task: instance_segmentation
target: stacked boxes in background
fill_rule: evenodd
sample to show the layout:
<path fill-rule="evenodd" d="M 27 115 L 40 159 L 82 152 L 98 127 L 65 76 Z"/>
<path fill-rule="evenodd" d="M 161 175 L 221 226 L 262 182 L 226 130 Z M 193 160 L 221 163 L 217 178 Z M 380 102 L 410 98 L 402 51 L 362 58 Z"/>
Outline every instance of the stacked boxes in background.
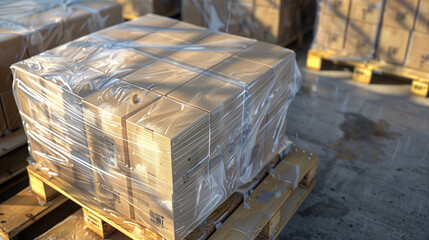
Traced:
<path fill-rule="evenodd" d="M 11 64 L 26 58 L 31 57 L 49 49 L 87 34 L 118 23 L 122 22 L 121 9 L 119 4 L 102 0 L 88 1 L 90 0 L 78 1 L 69 1 L 65 4 L 61 4 L 60 1 L 53 1 L 49 0 L 41 1 L 27 1 L 20 0 L 16 1 L 7 1 L 0 4 L 0 97 L 2 104 L 2 110 L 3 114 L 0 117 L 0 125 L 2 136 L 6 130 L 13 131 L 21 126 L 21 120 L 19 116 L 18 110 L 13 100 L 12 89 L 12 76 L 9 68 Z"/>
<path fill-rule="evenodd" d="M 82 201 L 100 211 L 106 211 L 118 217 L 118 221 L 140 223 L 154 230 L 167 239 L 181 239 L 189 233 L 235 190 L 252 179 L 285 145 L 285 123 L 287 107 L 298 90 L 300 77 L 293 52 L 274 45 L 223 33 L 214 32 L 186 23 L 154 15 L 147 16 L 102 30 L 13 65 L 15 86 L 14 91 L 19 103 L 33 158 L 53 175 L 58 175 L 64 182 L 64 189 L 79 189 L 69 193 L 81 196 Z"/>
<path fill-rule="evenodd" d="M 126 19 L 134 19 L 145 14 L 149 13 L 153 13 L 161 15 L 170 16 L 176 15 L 176 14 L 180 13 L 180 0 L 114 0 L 121 4 L 123 9 L 123 14 Z"/>
<path fill-rule="evenodd" d="M 408 67 L 427 72 L 429 71 L 429 45 L 427 44 L 429 40 L 429 0 L 420 0 L 420 4 L 417 13 L 415 29 L 411 34 L 409 45 L 408 54 L 406 61 L 406 66 Z"/>
<path fill-rule="evenodd" d="M 383 5 L 383 0 L 321 0 L 319 3 L 319 9 L 316 36 L 312 48 L 328 50 L 346 55 L 352 58 L 371 59 L 374 55 L 382 13 Z"/>
<path fill-rule="evenodd" d="M 398 65 L 403 65 L 405 61 L 411 33 L 414 28 L 415 19 L 420 1 L 418 0 L 401 0 L 403 1 L 386 0 L 386 2 L 383 17 L 383 25 L 381 29 L 377 52 L 377 58 L 379 60 Z"/>
<path fill-rule="evenodd" d="M 263 41 L 280 44 L 284 44 L 294 39 L 303 31 L 311 28 L 313 24 L 315 16 L 315 1 L 311 0 L 288 0 L 284 1 L 280 0 L 223 0 L 218 1 L 211 0 L 207 1 L 197 0 L 182 0 L 182 19 L 187 22 L 206 27 L 212 30 L 216 30 L 253 38 Z"/>
<path fill-rule="evenodd" d="M 375 51 L 382 13 L 383 4 L 383 0 L 351 0 L 350 18 L 347 29 L 345 44 L 345 52 L 349 55 L 361 57 L 371 57 L 374 55 Z"/>

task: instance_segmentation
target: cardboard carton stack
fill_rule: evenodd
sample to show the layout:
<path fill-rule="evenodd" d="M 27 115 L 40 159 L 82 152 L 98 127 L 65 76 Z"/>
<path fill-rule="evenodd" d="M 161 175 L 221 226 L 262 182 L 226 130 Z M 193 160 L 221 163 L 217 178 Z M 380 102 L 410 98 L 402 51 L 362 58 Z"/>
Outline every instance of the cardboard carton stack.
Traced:
<path fill-rule="evenodd" d="M 411 36 L 409 44 L 408 54 L 405 62 L 406 66 L 415 69 L 427 72 L 429 72 L 429 48 L 427 43 L 429 40 L 429 0 L 420 0 L 420 3 L 417 12 L 415 27 L 414 31 L 411 32 Z"/>
<path fill-rule="evenodd" d="M 315 16 L 315 6 L 316 2 L 311 0 L 288 0 L 284 1 L 280 0 L 227 0 L 213 1 L 191 0 L 184 0 L 182 3 L 182 19 L 187 22 L 206 27 L 213 30 L 216 30 L 253 38 L 263 41 L 280 44 L 284 44 L 289 41 L 293 40 L 302 30 L 311 28 L 313 24 Z"/>
<path fill-rule="evenodd" d="M 382 61 L 398 65 L 403 65 L 405 61 L 406 57 L 411 33 L 414 28 L 415 19 L 419 5 L 420 0 L 408 0 L 400 1 L 386 0 L 385 8 L 383 16 L 383 25 L 381 29 L 377 52 L 377 58 Z"/>
<path fill-rule="evenodd" d="M 319 4 L 319 15 L 316 35 L 314 43 L 314 47 L 344 54 L 352 58 L 370 59 L 374 55 L 382 13 L 383 5 L 383 0 L 322 0 Z"/>
<path fill-rule="evenodd" d="M 18 110 L 13 100 L 12 87 L 12 76 L 9 69 L 10 65 L 16 62 L 38 54 L 44 51 L 87 34 L 118 23 L 122 21 L 120 4 L 102 0 L 88 1 L 70 1 L 66 4 L 62 4 L 58 1 L 19 1 L 6 1 L 6 3 L 0 3 L 0 96 L 3 113 L 0 116 L 0 130 L 2 135 L 7 131 L 13 131 L 21 126 L 21 120 L 19 116 Z"/>
<path fill-rule="evenodd" d="M 214 32 L 186 23 L 155 15 L 146 15 L 141 18 L 102 30 L 13 65 L 15 91 L 34 160 L 52 175 L 57 175 L 100 211 L 108 211 L 124 221 L 139 223 L 156 231 L 166 239 L 181 239 L 189 233 L 236 189 L 253 178 L 284 146 L 286 112 L 289 104 L 298 89 L 300 77 L 293 52 L 274 45 L 223 33 Z"/>

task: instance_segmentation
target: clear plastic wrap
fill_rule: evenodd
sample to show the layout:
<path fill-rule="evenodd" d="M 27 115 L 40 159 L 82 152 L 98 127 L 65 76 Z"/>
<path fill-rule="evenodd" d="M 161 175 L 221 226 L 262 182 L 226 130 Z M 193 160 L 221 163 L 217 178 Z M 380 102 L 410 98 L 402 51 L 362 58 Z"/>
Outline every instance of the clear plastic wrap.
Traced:
<path fill-rule="evenodd" d="M 315 33 L 315 37 L 312 45 L 312 49 L 327 51 L 333 54 L 333 58 L 337 57 L 341 59 L 362 60 L 368 60 L 374 58 L 381 21 L 383 13 L 384 0 L 318 0 L 318 7 Z"/>
<path fill-rule="evenodd" d="M 20 126 L 20 121 L 16 106 L 6 107 L 3 96 L 12 96 L 12 75 L 9 69 L 11 64 L 65 43 L 69 41 L 118 23 L 122 22 L 122 18 L 120 5 L 116 3 L 104 0 L 97 0 L 93 1 L 85 0 L 69 0 L 65 1 L 53 0 L 2 0 L 0 4 L 0 91 L 2 98 L 2 102 L 6 120 L 8 126 L 8 130 L 12 131 Z"/>
<path fill-rule="evenodd" d="M 315 16 L 315 0 L 210 0 L 182 0 L 182 19 L 187 22 L 208 28 L 212 30 L 221 31 L 247 37 L 251 37 L 263 41 L 281 44 L 285 44 L 297 38 L 298 35 L 312 27 Z"/>
<path fill-rule="evenodd" d="M 59 178 L 65 183 L 62 187 L 94 209 L 107 212 L 125 224 L 141 224 L 155 231 L 167 239 L 180 239 L 186 236 L 220 204 L 242 185 L 252 180 L 265 165 L 286 146 L 285 123 L 288 106 L 299 89 L 301 77 L 292 51 L 273 45 L 241 37 L 212 31 L 176 20 L 149 14 L 142 17 L 86 36 L 13 65 L 15 99 L 18 103 L 34 161 L 46 173 Z"/>

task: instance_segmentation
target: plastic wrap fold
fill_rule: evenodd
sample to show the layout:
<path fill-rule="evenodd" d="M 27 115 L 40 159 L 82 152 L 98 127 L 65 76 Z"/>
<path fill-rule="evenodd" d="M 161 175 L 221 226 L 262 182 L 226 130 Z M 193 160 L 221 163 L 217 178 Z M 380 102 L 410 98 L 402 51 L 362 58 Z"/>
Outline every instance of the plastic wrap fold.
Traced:
<path fill-rule="evenodd" d="M 295 39 L 303 32 L 310 29 L 314 22 L 316 5 L 314 0 L 182 0 L 182 19 L 187 22 L 208 28 L 212 30 L 221 31 L 239 35 L 273 43 L 286 44 Z"/>
<path fill-rule="evenodd" d="M 115 24 L 122 22 L 121 8 L 119 4 L 105 0 L 2 0 L 0 3 L 0 94 L 8 130 L 12 131 L 21 126 L 21 121 L 19 118 L 17 107 L 13 104 L 12 97 L 12 76 L 9 69 L 11 64 L 29 57 L 31 57 L 51 48 L 55 47 L 77 38 Z M 0 116 L 0 126 L 2 122 L 3 116 Z"/>
<path fill-rule="evenodd" d="M 155 15 L 146 15 L 136 20 L 126 22 L 86 36 L 13 65 L 14 94 L 19 106 L 34 163 L 41 166 L 44 172 L 62 179 L 65 189 L 95 209 L 107 212 L 126 224 L 143 224 L 167 239 L 181 239 L 189 233 L 242 184 L 249 182 L 279 151 L 285 148 L 286 110 L 300 86 L 300 74 L 292 51 L 273 45 L 241 37 L 212 31 L 186 23 Z"/>
<path fill-rule="evenodd" d="M 380 26 L 383 15 L 384 0 L 318 0 L 318 7 L 315 31 L 315 37 L 311 48 L 327 51 L 333 54 L 332 58 L 359 60 L 368 60 L 374 58 Z"/>

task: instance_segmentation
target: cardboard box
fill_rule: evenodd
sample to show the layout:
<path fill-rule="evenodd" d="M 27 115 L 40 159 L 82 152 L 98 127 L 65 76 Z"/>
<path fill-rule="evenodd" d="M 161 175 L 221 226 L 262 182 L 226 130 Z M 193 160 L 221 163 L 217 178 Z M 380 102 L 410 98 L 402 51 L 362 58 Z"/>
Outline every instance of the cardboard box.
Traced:
<path fill-rule="evenodd" d="M 355 20 L 349 22 L 347 30 L 346 38 L 345 43 L 345 51 L 350 54 L 354 57 L 358 57 L 366 59 L 371 58 L 375 52 L 375 48 L 379 25 Z"/>
<path fill-rule="evenodd" d="M 112 1 L 98 0 L 92 0 L 90 1 L 84 1 L 76 3 L 76 7 L 90 11 L 92 14 L 92 23 L 95 29 L 91 31 L 93 32 L 123 22 L 122 11 L 121 5 Z"/>
<path fill-rule="evenodd" d="M 416 22 L 415 31 L 424 33 L 429 34 L 429 0 L 421 0 L 420 3 L 418 10 Z"/>
<path fill-rule="evenodd" d="M 387 0 L 385 6 L 383 17 L 383 26 L 387 26 L 391 27 L 400 28 L 408 30 L 413 30 L 416 15 L 419 2 L 419 0 L 407 0 L 401 1 L 391 0 Z"/>
<path fill-rule="evenodd" d="M 316 45 L 321 48 L 326 49 L 337 51 L 341 51 L 343 49 L 344 45 L 345 38 L 347 26 L 347 19 L 333 15 L 326 15 L 321 13 L 319 16 L 316 33 L 315 42 Z"/>
<path fill-rule="evenodd" d="M 0 47 L 1 51 L 0 58 L 0 92 L 4 92 L 10 90 L 12 86 L 12 78 L 11 73 L 9 67 L 14 63 L 27 57 L 26 38 L 22 35 L 17 32 L 0 27 Z"/>
<path fill-rule="evenodd" d="M 242 118 L 244 102 L 244 88 L 215 78 L 205 74 L 200 74 L 200 75 L 168 94 L 167 96 L 174 99 L 200 109 L 209 113 L 210 115 L 210 153 L 212 156 L 216 154 L 216 151 L 221 149 L 225 142 L 234 138 L 239 134 L 242 126 Z"/>
<path fill-rule="evenodd" d="M 122 79 L 133 84 L 155 92 L 162 95 L 166 95 L 184 84 L 192 79 L 198 75 L 198 73 L 177 66 L 164 61 L 159 61 L 146 66 L 135 72 L 130 74 Z"/>
<path fill-rule="evenodd" d="M 209 114 L 201 110 L 170 99 L 165 96 L 127 119 L 127 133 L 129 145 L 130 165 L 141 177 L 146 183 L 151 184 L 168 193 L 173 193 L 180 188 L 186 185 L 187 180 L 184 179 L 185 174 L 194 168 L 204 165 L 203 162 L 208 161 L 209 151 Z"/>
<path fill-rule="evenodd" d="M 5 118 L 7 125 L 7 127 L 9 131 L 13 131 L 21 127 L 22 126 L 22 122 L 20 117 L 18 108 L 15 101 L 12 90 L 8 91 L 0 94 L 2 106 Z"/>
<path fill-rule="evenodd" d="M 407 58 L 406 62 L 406 66 L 412 68 L 421 70 L 426 71 L 429 69 L 429 44 L 428 46 L 429 36 L 426 34 L 419 33 L 417 32 L 413 32 L 411 36 L 409 49 Z"/>
<path fill-rule="evenodd" d="M 220 187 L 226 176 L 223 163 L 221 158 L 217 158 L 204 167 L 204 171 L 200 171 L 193 180 L 189 179 L 189 185 L 181 191 L 173 194 L 162 191 L 155 186 L 146 183 L 143 177 L 139 174 L 132 175 L 133 183 L 134 202 L 136 211 L 136 220 L 144 225 L 149 225 L 166 239 L 183 239 L 195 226 L 194 220 L 198 218 L 201 213 L 214 211 L 218 205 L 222 203 L 230 193 L 224 188 Z"/>
<path fill-rule="evenodd" d="M 310 8 L 300 7 L 303 5 L 309 5 L 295 0 L 273 1 L 268 1 L 238 0 L 234 1 L 226 0 L 213 1 L 189 0 L 184 0 L 182 4 L 182 19 L 188 22 L 205 27 L 215 31 L 221 31 L 248 37 L 253 37 L 257 39 L 274 43 L 283 44 L 296 38 L 297 34 L 304 29 L 308 29 L 313 24 L 315 16 L 315 7 Z"/>
<path fill-rule="evenodd" d="M 403 65 L 406 57 L 410 36 L 410 32 L 407 30 L 396 28 L 387 27 L 383 26 L 381 29 L 380 36 L 377 48 L 377 58 L 382 61 L 399 65 Z"/>
<path fill-rule="evenodd" d="M 203 70 L 206 70 L 222 62 L 229 57 L 235 53 L 240 51 L 244 49 L 243 45 L 247 44 L 250 45 L 254 43 L 248 39 L 228 34 L 217 33 L 213 33 L 198 41 L 192 45 L 198 50 L 188 49 L 180 50 L 168 56 L 168 58 L 180 63 L 185 64 L 189 66 L 199 68 Z M 228 47 L 224 48 L 227 43 Z M 202 51 L 205 54 L 201 54 Z"/>
<path fill-rule="evenodd" d="M 351 0 L 321 0 L 320 3 L 319 8 L 321 13 L 323 14 L 330 15 L 334 15 L 341 18 L 345 19 L 348 18 L 350 10 L 351 2 Z"/>
<path fill-rule="evenodd" d="M 383 1 L 379 0 L 353 0 L 351 6 L 350 19 L 359 20 L 375 24 L 379 24 L 381 20 L 382 9 L 383 7 Z"/>

